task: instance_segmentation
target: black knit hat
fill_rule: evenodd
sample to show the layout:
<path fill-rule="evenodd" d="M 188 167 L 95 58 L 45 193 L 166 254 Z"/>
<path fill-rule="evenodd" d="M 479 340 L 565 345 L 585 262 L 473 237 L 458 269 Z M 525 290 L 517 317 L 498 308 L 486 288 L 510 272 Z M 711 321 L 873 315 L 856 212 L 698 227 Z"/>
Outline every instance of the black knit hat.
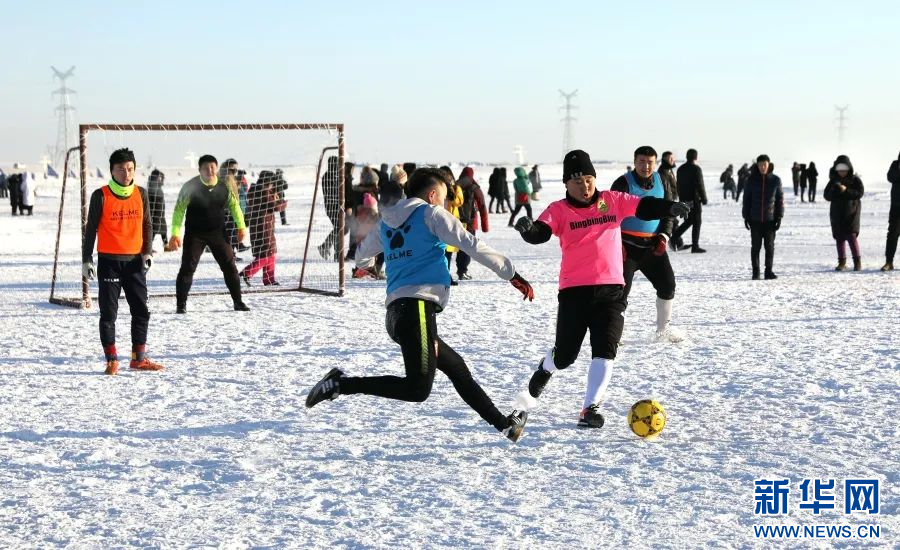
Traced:
<path fill-rule="evenodd" d="M 198 167 L 202 167 L 205 164 L 210 162 L 214 163 L 218 165 L 217 159 L 212 155 L 208 154 L 203 154 L 199 159 L 198 163 Z"/>
<path fill-rule="evenodd" d="M 134 153 L 130 149 L 126 148 L 122 148 L 114 151 L 111 155 L 109 160 L 110 166 L 110 170 L 112 170 L 112 167 L 117 164 L 123 164 L 129 161 L 136 164 Z"/>
<path fill-rule="evenodd" d="M 573 178 L 588 175 L 596 177 L 596 172 L 588 154 L 582 150 L 573 150 L 565 155 L 563 166 L 563 181 L 564 183 Z"/>

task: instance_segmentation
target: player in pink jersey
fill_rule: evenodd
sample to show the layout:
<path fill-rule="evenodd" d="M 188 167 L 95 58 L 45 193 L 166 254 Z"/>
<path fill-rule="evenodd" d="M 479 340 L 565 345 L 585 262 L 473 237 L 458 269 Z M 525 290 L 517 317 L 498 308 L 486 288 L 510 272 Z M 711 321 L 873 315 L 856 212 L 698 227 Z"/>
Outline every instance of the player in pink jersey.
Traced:
<path fill-rule="evenodd" d="M 600 428 L 603 424 L 603 417 L 599 410 L 598 402 L 609 382 L 624 324 L 623 314 L 626 308 L 625 281 L 623 275 L 623 251 L 620 226 L 624 219 L 635 216 L 643 220 L 652 220 L 670 216 L 685 216 L 690 210 L 689 205 L 654 197 L 641 197 L 615 191 L 600 191 L 596 189 L 596 172 L 587 153 L 579 149 L 567 153 L 564 160 L 563 180 L 566 186 L 566 198 L 550 204 L 534 223 L 528 218 L 521 218 L 515 226 L 527 243 L 536 244 L 547 242 L 553 234 L 559 238 L 562 255 L 559 279 L 558 309 L 554 349 L 542 359 L 529 384 L 529 392 L 533 398 L 539 397 L 554 371 L 568 367 L 575 361 L 586 333 L 589 329 L 592 353 L 584 402 L 578 423 L 579 427 Z"/>

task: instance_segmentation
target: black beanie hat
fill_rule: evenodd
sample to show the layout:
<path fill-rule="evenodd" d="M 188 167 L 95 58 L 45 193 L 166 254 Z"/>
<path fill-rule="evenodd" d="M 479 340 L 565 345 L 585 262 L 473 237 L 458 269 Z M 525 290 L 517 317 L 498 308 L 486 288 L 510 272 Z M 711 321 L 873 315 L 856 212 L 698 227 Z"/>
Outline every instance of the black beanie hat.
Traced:
<path fill-rule="evenodd" d="M 114 151 L 111 155 L 109 160 L 110 166 L 110 170 L 112 170 L 112 167 L 117 164 L 123 164 L 129 161 L 136 164 L 135 158 L 133 153 L 130 149 L 126 148 L 122 148 Z"/>
<path fill-rule="evenodd" d="M 565 155 L 563 166 L 563 181 L 564 183 L 573 178 L 588 175 L 596 177 L 596 172 L 588 154 L 582 150 L 573 150 Z"/>
<path fill-rule="evenodd" d="M 202 167 L 205 164 L 211 162 L 218 165 L 217 159 L 213 155 L 205 154 L 199 158 L 198 167 Z"/>

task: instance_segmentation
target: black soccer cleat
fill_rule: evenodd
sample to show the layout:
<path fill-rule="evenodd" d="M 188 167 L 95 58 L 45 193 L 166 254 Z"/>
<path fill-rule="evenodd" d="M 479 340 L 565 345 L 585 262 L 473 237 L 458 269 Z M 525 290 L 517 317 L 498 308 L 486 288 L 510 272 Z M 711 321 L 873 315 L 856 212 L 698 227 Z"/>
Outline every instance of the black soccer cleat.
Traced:
<path fill-rule="evenodd" d="M 245 312 L 250 311 L 250 309 L 244 302 L 240 301 L 234 303 L 234 310 L 237 311 L 241 311 Z"/>
<path fill-rule="evenodd" d="M 517 442 L 522 436 L 524 432 L 524 428 L 527 421 L 528 413 L 525 411 L 520 411 L 515 410 L 507 417 L 510 423 L 508 427 L 502 431 L 503 435 L 504 435 L 513 442 Z"/>
<path fill-rule="evenodd" d="M 305 404 L 307 408 L 311 408 L 317 404 L 325 400 L 334 400 L 340 395 L 339 386 L 339 381 L 343 376 L 343 372 L 337 368 L 332 368 L 319 382 L 315 384 L 308 394 L 306 400 Z"/>
<path fill-rule="evenodd" d="M 176 307 L 176 314 L 186 314 L 187 310 L 186 304 L 182 303 L 178 303 Z"/>
<path fill-rule="evenodd" d="M 529 394 L 534 398 L 538 398 L 541 394 L 552 376 L 552 373 L 543 369 L 543 358 L 537 369 L 533 374 L 529 382 Z"/>
<path fill-rule="evenodd" d="M 604 424 L 604 418 L 599 411 L 599 405 L 593 404 L 588 407 L 583 409 L 581 412 L 577 426 L 580 428 L 601 428 Z"/>

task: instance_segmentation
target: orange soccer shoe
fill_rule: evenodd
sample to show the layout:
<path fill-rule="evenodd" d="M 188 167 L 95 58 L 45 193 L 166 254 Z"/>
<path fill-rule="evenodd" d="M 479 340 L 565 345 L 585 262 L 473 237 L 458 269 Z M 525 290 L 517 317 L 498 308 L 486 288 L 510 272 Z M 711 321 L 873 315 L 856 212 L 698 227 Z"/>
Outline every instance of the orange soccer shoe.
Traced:
<path fill-rule="evenodd" d="M 117 375 L 119 370 L 119 360 L 108 360 L 105 372 L 106 375 Z"/>
<path fill-rule="evenodd" d="M 163 366 L 145 357 L 140 360 L 132 359 L 129 366 L 130 369 L 146 371 L 159 371 L 164 370 Z"/>

